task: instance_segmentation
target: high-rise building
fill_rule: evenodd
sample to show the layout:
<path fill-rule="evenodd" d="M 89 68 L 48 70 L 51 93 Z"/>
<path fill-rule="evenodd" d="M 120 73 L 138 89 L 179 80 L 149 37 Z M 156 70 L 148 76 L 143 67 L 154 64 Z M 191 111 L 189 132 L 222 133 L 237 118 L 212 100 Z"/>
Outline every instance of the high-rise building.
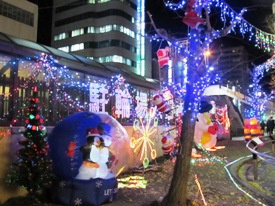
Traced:
<path fill-rule="evenodd" d="M 142 76 L 151 77 L 151 49 L 145 48 L 145 44 L 151 48 L 149 42 L 145 37 L 145 0 L 58 0 L 53 0 L 53 8 L 52 39 L 51 46 L 66 52 L 74 53 L 81 56 L 98 61 L 98 62 L 127 70 L 133 72 Z"/>
<path fill-rule="evenodd" d="M 37 40 L 38 13 L 38 6 L 26 0 L 0 0 L 0 32 L 17 37 L 24 39 L 25 39 L 36 42 Z"/>
<path fill-rule="evenodd" d="M 220 84 L 240 92 L 246 95 L 250 80 L 250 72 L 249 65 L 250 61 L 249 58 L 249 54 L 246 49 L 242 46 L 236 46 L 234 47 L 221 47 L 213 51 L 210 57 L 210 65 L 214 67 L 215 71 L 219 74 L 220 79 Z"/>

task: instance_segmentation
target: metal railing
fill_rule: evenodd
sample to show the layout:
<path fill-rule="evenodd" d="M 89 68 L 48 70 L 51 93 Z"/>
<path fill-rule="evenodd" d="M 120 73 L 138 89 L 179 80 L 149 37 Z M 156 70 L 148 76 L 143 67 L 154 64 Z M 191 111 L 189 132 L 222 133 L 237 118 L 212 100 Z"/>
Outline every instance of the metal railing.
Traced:
<path fill-rule="evenodd" d="M 246 143 L 246 146 L 250 151 L 252 153 L 253 165 L 254 181 L 258 179 L 258 161 L 257 159 L 259 158 L 269 164 L 275 165 L 275 139 L 273 135 L 269 135 L 271 136 L 267 136 L 257 137 L 253 138 Z M 265 147 L 266 145 L 270 145 L 270 143 L 272 147 L 272 151 L 266 152 L 261 152 L 257 151 L 259 147 Z M 269 154 L 272 153 L 272 155 Z"/>

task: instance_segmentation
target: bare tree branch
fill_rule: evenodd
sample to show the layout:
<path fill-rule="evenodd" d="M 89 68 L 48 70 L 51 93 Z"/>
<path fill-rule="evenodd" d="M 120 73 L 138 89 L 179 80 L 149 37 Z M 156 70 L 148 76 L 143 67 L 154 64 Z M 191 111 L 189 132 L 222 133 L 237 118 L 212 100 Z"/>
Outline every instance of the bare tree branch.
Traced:
<path fill-rule="evenodd" d="M 220 31 L 218 36 L 219 38 L 227 35 L 229 32 L 236 24 L 240 19 L 240 18 L 246 10 L 244 9 L 243 9 L 238 16 L 236 20 L 232 22 L 229 26 L 225 28 Z"/>
<path fill-rule="evenodd" d="M 147 13 L 150 19 L 150 21 L 154 29 L 158 35 L 160 37 L 168 42 L 168 43 L 173 44 L 175 40 L 175 39 L 170 36 L 169 35 L 166 31 L 165 29 L 158 29 L 155 24 L 152 18 L 152 16 L 148 10 Z"/>

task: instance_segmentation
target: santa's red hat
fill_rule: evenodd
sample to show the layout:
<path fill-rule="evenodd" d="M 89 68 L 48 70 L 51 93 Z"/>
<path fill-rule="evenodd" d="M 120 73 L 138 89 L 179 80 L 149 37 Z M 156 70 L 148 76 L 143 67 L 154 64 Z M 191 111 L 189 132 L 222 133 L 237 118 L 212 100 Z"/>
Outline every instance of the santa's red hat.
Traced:
<path fill-rule="evenodd" d="M 97 128 L 91 128 L 87 130 L 87 132 L 86 137 L 93 136 L 100 136 L 99 132 Z"/>

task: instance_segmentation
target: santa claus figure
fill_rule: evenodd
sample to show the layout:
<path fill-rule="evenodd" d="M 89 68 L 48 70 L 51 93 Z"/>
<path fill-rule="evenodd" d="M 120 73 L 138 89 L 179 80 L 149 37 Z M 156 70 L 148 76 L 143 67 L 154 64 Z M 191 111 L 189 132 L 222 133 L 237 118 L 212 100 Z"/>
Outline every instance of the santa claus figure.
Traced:
<path fill-rule="evenodd" d="M 154 96 L 153 99 L 152 103 L 156 106 L 157 106 L 158 111 L 164 113 L 169 113 L 170 111 L 170 107 L 169 105 L 162 94 L 158 94 Z"/>
<path fill-rule="evenodd" d="M 197 143 L 201 144 L 204 148 L 209 149 L 210 149 L 216 146 L 217 140 L 217 136 L 218 126 L 216 122 L 212 122 L 209 111 L 212 109 L 212 105 L 205 101 L 202 101 L 201 103 L 199 112 L 197 116 L 197 120 L 195 125 L 194 140 Z"/>
<path fill-rule="evenodd" d="M 173 152 L 174 148 L 174 138 L 172 136 L 168 135 L 164 136 L 163 136 L 161 140 L 162 144 L 162 148 L 164 156 L 165 155 L 169 155 Z"/>
<path fill-rule="evenodd" d="M 76 175 L 76 179 L 88 180 L 96 177 L 97 169 L 99 168 L 99 164 L 97 162 L 99 161 L 100 155 L 99 157 L 100 152 L 99 147 L 101 142 L 100 140 L 100 136 L 98 132 L 97 128 L 92 128 L 87 131 L 87 135 L 86 136 L 87 140 L 87 144 L 83 145 L 80 149 L 83 155 L 83 162 L 80 168 L 79 167 L 79 172 L 77 176 Z"/>
<path fill-rule="evenodd" d="M 168 47 L 163 48 L 165 49 L 159 49 L 157 52 L 159 67 L 162 68 L 167 67 L 169 62 L 169 56 L 170 48 Z"/>
<path fill-rule="evenodd" d="M 188 26 L 199 31 L 203 37 L 205 31 L 207 30 L 207 25 L 205 19 L 201 18 L 195 10 L 195 8 L 196 0 L 188 0 L 187 5 L 185 12 L 185 16 L 183 17 L 182 22 L 186 24 Z"/>

